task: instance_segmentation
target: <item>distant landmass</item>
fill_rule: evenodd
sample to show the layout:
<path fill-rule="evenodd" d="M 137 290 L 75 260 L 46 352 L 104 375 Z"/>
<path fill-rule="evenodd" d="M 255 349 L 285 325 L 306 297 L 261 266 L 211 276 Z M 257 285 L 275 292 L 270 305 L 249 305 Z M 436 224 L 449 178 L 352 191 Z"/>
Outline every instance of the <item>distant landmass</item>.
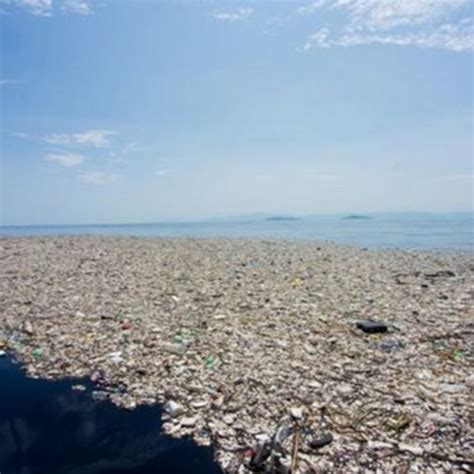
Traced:
<path fill-rule="evenodd" d="M 300 220 L 299 218 L 291 216 L 273 216 L 263 219 L 266 221 L 293 221 Z"/>
<path fill-rule="evenodd" d="M 359 220 L 372 219 L 372 217 L 366 215 L 362 215 L 353 214 L 343 217 L 343 219 L 350 220 Z"/>

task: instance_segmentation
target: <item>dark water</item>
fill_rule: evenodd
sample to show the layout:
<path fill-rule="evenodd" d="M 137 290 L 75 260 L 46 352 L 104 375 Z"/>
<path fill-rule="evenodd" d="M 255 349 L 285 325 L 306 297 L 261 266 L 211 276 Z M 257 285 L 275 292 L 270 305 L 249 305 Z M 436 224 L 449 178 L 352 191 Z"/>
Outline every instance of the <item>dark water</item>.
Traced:
<path fill-rule="evenodd" d="M 403 213 L 401 214 L 374 214 L 368 219 L 348 219 L 343 216 L 316 216 L 293 220 L 277 219 L 227 220 L 207 222 L 104 225 L 56 226 L 30 226 L 14 227 L 0 226 L 0 235 L 65 235 L 78 234 L 152 236 L 165 237 L 216 237 L 273 238 L 332 241 L 372 248 L 447 249 L 474 251 L 474 218 L 472 213 L 426 214 Z"/>
<path fill-rule="evenodd" d="M 117 408 L 109 401 L 96 402 L 91 398 L 92 383 L 82 380 L 63 380 L 54 382 L 29 378 L 7 357 L 0 358 L 0 474 L 123 474 L 128 473 L 159 474 L 187 473 L 204 474 L 221 472 L 213 461 L 211 448 L 199 447 L 189 438 L 177 440 L 161 433 L 161 411 L 159 407 L 140 407 L 132 411 Z M 84 384 L 88 389 L 83 392 L 70 389 L 76 383 Z"/>

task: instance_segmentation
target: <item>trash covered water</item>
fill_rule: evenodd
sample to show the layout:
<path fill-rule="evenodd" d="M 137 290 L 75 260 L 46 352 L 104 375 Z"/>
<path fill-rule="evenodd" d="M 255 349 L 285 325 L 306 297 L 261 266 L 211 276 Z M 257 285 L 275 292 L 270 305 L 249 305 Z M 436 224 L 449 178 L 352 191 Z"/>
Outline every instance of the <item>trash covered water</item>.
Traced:
<path fill-rule="evenodd" d="M 97 402 L 93 400 L 92 393 L 96 387 L 88 380 L 69 380 L 51 381 L 29 378 L 6 356 L 0 359 L 0 472 L 7 474 L 68 474 L 77 473 L 86 474 L 125 473 L 147 474 L 168 473 L 183 474 L 191 473 L 208 474 L 221 472 L 213 460 L 212 448 L 197 446 L 190 438 L 177 440 L 161 433 L 161 409 L 157 406 L 144 406 L 131 410 L 120 409 L 108 401 Z"/>
<path fill-rule="evenodd" d="M 469 471 L 474 467 L 473 390 L 472 370 L 474 362 L 474 257 L 472 253 L 367 250 L 325 243 L 215 239 L 157 239 L 86 236 L 80 237 L 1 238 L 3 278 L 0 283 L 0 349 L 14 351 L 30 374 L 44 377 L 87 376 L 104 389 L 94 395 L 125 408 L 164 403 L 163 430 L 174 438 L 189 435 L 201 445 L 214 446 L 220 466 L 228 473 L 245 473 L 252 468 L 290 470 L 295 472 L 428 471 L 440 472 Z M 357 321 L 383 322 L 383 332 L 365 332 L 357 327 Z M 289 428 L 279 429 L 283 420 L 288 420 Z"/>

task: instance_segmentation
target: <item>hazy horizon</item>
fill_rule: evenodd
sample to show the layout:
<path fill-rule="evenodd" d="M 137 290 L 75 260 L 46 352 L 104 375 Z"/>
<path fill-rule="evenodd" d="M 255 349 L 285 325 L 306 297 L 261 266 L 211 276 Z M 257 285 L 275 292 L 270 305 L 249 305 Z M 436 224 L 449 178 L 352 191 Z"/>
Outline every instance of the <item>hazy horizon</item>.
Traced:
<path fill-rule="evenodd" d="M 191 224 L 254 222 L 264 221 L 269 218 L 286 218 L 295 219 L 298 221 L 308 221 L 328 218 L 329 219 L 341 220 L 347 217 L 359 216 L 377 219 L 391 218 L 428 217 L 438 218 L 449 217 L 469 217 L 474 220 L 474 211 L 468 210 L 469 211 L 444 212 L 417 211 L 369 212 L 352 212 L 330 213 L 306 214 L 292 214 L 259 212 L 246 214 L 215 216 L 205 216 L 201 218 L 188 218 L 151 221 L 127 221 L 85 222 L 69 223 L 57 224 L 45 222 L 36 224 L 0 224 L 0 227 L 78 227 L 115 226 L 139 226 L 158 225 Z"/>
<path fill-rule="evenodd" d="M 1 44 L 1 156 L 0 225 L 72 225 L 198 221 L 257 213 L 271 215 L 330 215 L 419 212 L 452 213 L 473 212 L 473 92 L 474 4 L 468 0 L 404 0 L 392 3 L 375 0 L 266 2 L 49 0 L 0 0 Z"/>

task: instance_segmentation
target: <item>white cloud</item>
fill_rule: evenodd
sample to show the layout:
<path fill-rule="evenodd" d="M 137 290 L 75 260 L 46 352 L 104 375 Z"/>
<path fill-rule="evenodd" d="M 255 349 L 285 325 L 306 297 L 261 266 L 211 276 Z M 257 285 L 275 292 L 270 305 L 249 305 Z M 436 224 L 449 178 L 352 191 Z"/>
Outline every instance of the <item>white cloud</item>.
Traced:
<path fill-rule="evenodd" d="M 52 0 L 0 0 L 0 3 L 4 5 L 15 7 L 22 9 L 36 16 L 51 16 L 52 14 L 53 4 Z"/>
<path fill-rule="evenodd" d="M 411 25 L 419 25 L 441 19 L 452 11 L 468 4 L 467 0 L 394 0 L 390 1 L 374 0 L 361 0 L 339 1 L 335 2 L 333 8 L 343 8 L 348 12 L 350 19 L 354 25 L 362 23 L 365 28 L 374 31 L 391 29 L 395 27 Z"/>
<path fill-rule="evenodd" d="M 301 49 L 305 51 L 310 49 L 315 46 L 322 48 L 330 47 L 333 43 L 328 39 L 330 33 L 329 29 L 324 27 L 309 36 L 307 41 Z"/>
<path fill-rule="evenodd" d="M 79 180 L 84 183 L 89 184 L 100 185 L 112 183 L 118 180 L 118 175 L 114 174 L 107 173 L 99 171 L 90 171 L 84 172 L 79 174 Z"/>
<path fill-rule="evenodd" d="M 45 161 L 53 162 L 65 167 L 72 167 L 80 165 L 86 158 L 85 156 L 78 154 L 63 152 L 58 152 L 54 153 L 50 153 L 45 156 Z"/>
<path fill-rule="evenodd" d="M 109 137 L 117 134 L 117 132 L 108 130 L 89 130 L 81 133 L 67 134 L 60 134 L 54 133 L 43 137 L 44 141 L 50 144 L 71 145 L 81 145 L 92 146 L 100 148 L 109 146 L 110 142 L 110 138 Z"/>
<path fill-rule="evenodd" d="M 118 134 L 114 131 L 104 130 L 90 130 L 85 132 L 73 135 L 73 138 L 77 144 L 91 145 L 97 147 L 104 147 L 109 145 L 110 141 L 108 137 Z"/>
<path fill-rule="evenodd" d="M 314 13 L 322 7 L 327 5 L 328 4 L 327 0 L 317 0 L 307 5 L 301 6 L 296 9 L 297 13 L 302 14 L 312 14 Z"/>
<path fill-rule="evenodd" d="M 370 44 L 389 44 L 403 46 L 416 46 L 424 48 L 434 48 L 455 51 L 468 51 L 474 49 L 474 31 L 472 15 L 460 20 L 459 16 L 469 4 L 469 0 L 394 0 L 390 1 L 380 0 L 319 0 L 296 10 L 300 14 L 311 14 L 321 10 L 335 11 L 341 14 L 342 26 L 329 28 L 329 25 L 325 25 L 309 36 L 306 42 L 299 50 L 306 51 L 314 47 L 326 48 L 333 46 L 340 46 L 345 47 Z M 456 18 L 451 17 L 455 14 Z"/>
<path fill-rule="evenodd" d="M 211 15 L 217 20 L 226 21 L 232 22 L 245 20 L 253 13 L 253 9 L 249 7 L 245 7 L 241 8 L 237 8 L 215 12 Z"/>
<path fill-rule="evenodd" d="M 87 0 L 65 0 L 62 6 L 62 10 L 72 14 L 85 15 L 89 15 L 93 13 L 93 10 L 89 1 Z"/>
<path fill-rule="evenodd" d="M 53 0 L 27 0 L 0 0 L 0 4 L 8 7 L 20 9 L 36 16 L 49 17 L 53 15 L 58 9 L 70 14 L 87 15 L 92 14 L 93 10 L 91 4 L 91 0 Z"/>
<path fill-rule="evenodd" d="M 459 23 L 457 24 L 444 24 L 430 32 L 412 32 L 387 34 L 369 33 L 347 33 L 337 36 L 331 37 L 328 28 L 323 28 L 309 36 L 308 40 L 300 50 L 306 51 L 314 47 L 327 48 L 333 46 L 347 47 L 372 44 L 379 44 L 403 46 L 415 46 L 423 48 L 433 48 L 449 50 L 458 52 L 474 50 L 474 29 L 473 24 L 465 25 Z"/>

